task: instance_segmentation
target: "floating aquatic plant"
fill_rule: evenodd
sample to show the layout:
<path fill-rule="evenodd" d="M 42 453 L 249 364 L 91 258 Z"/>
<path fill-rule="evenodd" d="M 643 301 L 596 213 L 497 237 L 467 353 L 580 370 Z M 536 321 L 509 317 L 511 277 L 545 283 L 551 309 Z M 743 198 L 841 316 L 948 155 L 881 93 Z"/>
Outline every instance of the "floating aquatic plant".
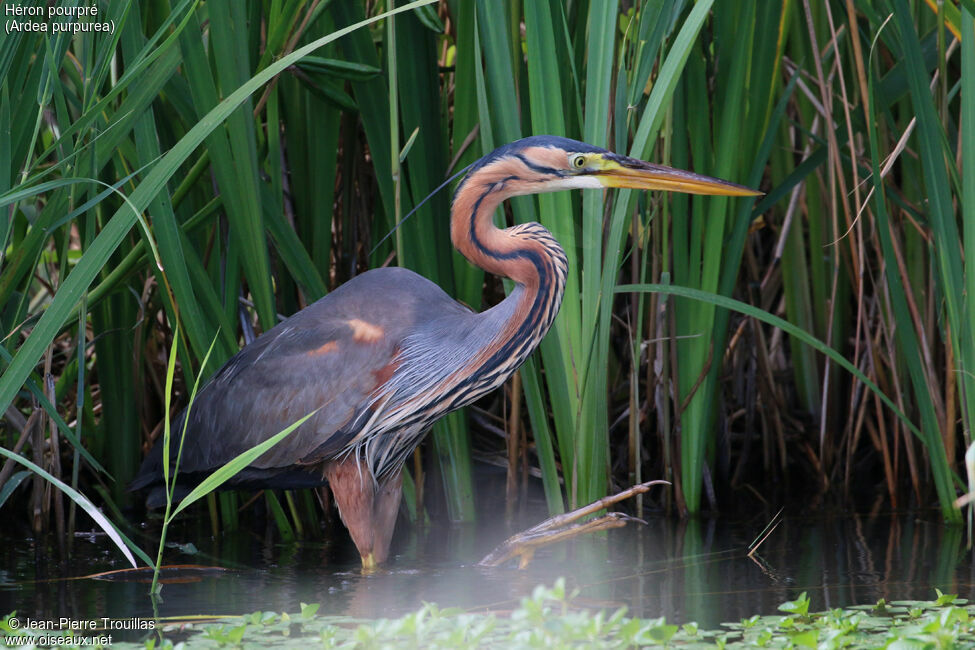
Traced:
<path fill-rule="evenodd" d="M 429 603 L 399 618 L 368 620 L 319 615 L 317 604 L 301 604 L 300 614 L 261 612 L 204 623 L 161 620 L 156 634 L 140 643 L 113 643 L 112 648 L 197 648 L 248 647 L 275 648 L 306 647 L 341 648 L 578 648 L 680 647 L 685 648 L 928 648 L 967 647 L 975 642 L 975 606 L 960 598 L 937 591 L 936 601 L 894 601 L 809 613 L 809 600 L 805 593 L 779 607 L 781 614 L 755 616 L 711 630 L 701 630 L 694 622 L 676 626 L 664 618 L 650 619 L 628 617 L 626 607 L 612 612 L 579 608 L 573 600 L 577 594 L 560 578 L 552 587 L 538 586 L 510 614 L 476 613 Z M 14 637 L 38 636 L 11 622 L 18 616 L 14 612 L 0 621 L 0 631 L 10 646 Z M 84 639 L 78 636 L 78 648 Z"/>

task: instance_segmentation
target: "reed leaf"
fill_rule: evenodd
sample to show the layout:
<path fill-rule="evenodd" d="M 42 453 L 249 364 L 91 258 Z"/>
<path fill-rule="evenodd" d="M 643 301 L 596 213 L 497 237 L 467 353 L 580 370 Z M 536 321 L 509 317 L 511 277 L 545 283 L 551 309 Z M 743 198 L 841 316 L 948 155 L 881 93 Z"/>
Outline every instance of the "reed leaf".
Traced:
<path fill-rule="evenodd" d="M 27 468 L 34 474 L 40 476 L 64 493 L 87 513 L 98 526 L 104 531 L 134 569 L 138 567 L 133 552 L 149 565 L 153 565 L 150 557 L 117 529 L 114 525 L 88 498 L 31 461 L 0 446 L 0 455 L 10 459 Z"/>
<path fill-rule="evenodd" d="M 116 211 L 71 272 L 27 339 L 19 349 L 0 380 L 0 411 L 6 410 L 18 389 L 22 385 L 34 364 L 65 322 L 73 307 L 78 301 L 108 257 L 117 247 L 136 219 L 139 212 L 144 209 L 192 152 L 215 129 L 248 97 L 265 83 L 306 54 L 359 28 L 391 15 L 428 3 L 433 0 L 416 0 L 415 2 L 339 30 L 298 49 L 267 67 L 231 93 L 186 133 L 174 147 L 170 149 L 130 195 L 130 202 L 138 211 L 132 211 L 127 204 Z"/>

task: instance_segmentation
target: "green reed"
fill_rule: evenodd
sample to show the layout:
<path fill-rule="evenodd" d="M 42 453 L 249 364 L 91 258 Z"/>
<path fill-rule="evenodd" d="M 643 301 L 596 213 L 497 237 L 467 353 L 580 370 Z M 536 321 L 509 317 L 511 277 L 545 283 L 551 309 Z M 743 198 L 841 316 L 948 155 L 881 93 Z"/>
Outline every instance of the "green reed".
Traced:
<path fill-rule="evenodd" d="M 165 355 L 178 319 L 187 344 L 179 347 L 179 396 L 197 375 L 210 376 L 243 342 L 239 322 L 264 330 L 363 269 L 389 263 L 411 267 L 475 309 L 486 308 L 499 287 L 451 250 L 448 234 L 450 190 L 435 195 L 382 244 L 380 240 L 450 174 L 507 141 L 533 134 L 565 135 L 632 155 L 759 187 L 768 194 L 755 204 L 739 199 L 634 193 L 561 193 L 513 200 L 497 222 L 541 221 L 563 243 L 571 263 L 566 295 L 552 332 L 502 396 L 479 405 L 509 440 L 472 441 L 480 429 L 462 412 L 441 420 L 411 471 L 431 470 L 439 482 L 416 475 L 407 501 L 423 520 L 423 485 L 442 485 L 450 519 L 469 522 L 476 516 L 472 448 L 505 455 L 511 487 L 537 465 L 552 512 L 593 500 L 617 483 L 660 475 L 678 480 L 672 503 L 689 514 L 711 507 L 707 489 L 787 484 L 793 474 L 847 498 L 856 489 L 857 467 L 868 465 L 894 505 L 927 503 L 934 494 L 948 519 L 975 412 L 975 332 L 970 301 L 975 282 L 964 255 L 975 246 L 975 171 L 961 162 L 975 156 L 973 1 L 885 0 L 858 2 L 683 0 L 536 2 L 448 0 L 397 6 L 395 23 L 362 3 L 297 1 L 218 3 L 160 0 L 146 4 L 104 2 L 103 14 L 118 24 L 114 35 L 63 37 L 15 33 L 0 41 L 0 205 L 12 217 L 0 223 L 1 413 L 14 408 L 24 423 L 36 409 L 53 418 L 77 489 L 98 472 L 118 502 L 165 407 Z M 292 501 L 268 502 L 283 534 L 299 534 L 305 523 Z M 760 314 L 784 319 L 832 352 L 787 338 Z M 51 435 L 13 426 L 22 456 Z M 236 523 L 237 497 L 220 495 L 225 527 Z M 756 308 L 753 314 L 728 311 L 731 297 Z M 44 396 L 46 368 L 52 370 L 53 400 Z M 646 293 L 649 284 L 674 287 L 671 293 Z M 680 292 L 681 287 L 705 291 L 711 299 Z"/>

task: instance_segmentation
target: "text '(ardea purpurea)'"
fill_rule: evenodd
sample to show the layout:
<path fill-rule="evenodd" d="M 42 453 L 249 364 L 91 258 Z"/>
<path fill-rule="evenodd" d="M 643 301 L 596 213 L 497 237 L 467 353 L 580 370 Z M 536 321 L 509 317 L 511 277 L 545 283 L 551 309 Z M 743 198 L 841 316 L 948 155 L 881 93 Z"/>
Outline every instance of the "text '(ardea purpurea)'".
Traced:
<path fill-rule="evenodd" d="M 568 264 L 563 249 L 549 231 L 536 222 L 498 229 L 492 218 L 498 205 L 509 197 L 573 189 L 625 188 L 748 197 L 759 193 L 744 186 L 623 156 L 572 139 L 536 135 L 503 146 L 473 164 L 455 192 L 451 216 L 452 243 L 471 263 L 516 283 L 502 302 L 478 314 L 461 305 L 432 282 L 405 268 L 380 268 L 363 273 L 261 335 L 235 355 L 200 390 L 187 417 L 185 412 L 174 422 L 173 458 L 186 423 L 178 480 L 189 487 L 237 455 L 276 434 L 314 410 L 314 416 L 229 481 L 227 487 L 290 489 L 328 484 L 366 569 L 386 561 L 401 497 L 401 467 L 434 421 L 501 386 L 538 346 L 554 321 L 563 297 Z M 151 488 L 150 505 L 163 499 L 162 443 L 157 443 L 144 461 L 132 489 Z"/>

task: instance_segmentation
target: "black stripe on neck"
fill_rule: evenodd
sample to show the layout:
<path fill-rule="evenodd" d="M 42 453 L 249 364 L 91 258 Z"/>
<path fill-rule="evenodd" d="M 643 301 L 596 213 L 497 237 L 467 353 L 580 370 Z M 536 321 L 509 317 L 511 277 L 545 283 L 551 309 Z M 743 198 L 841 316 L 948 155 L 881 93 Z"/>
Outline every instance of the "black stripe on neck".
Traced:
<path fill-rule="evenodd" d="M 552 175 L 560 177 L 565 176 L 565 171 L 554 168 L 536 164 L 531 161 L 521 153 L 517 153 L 513 155 L 528 168 L 538 173 Z"/>

